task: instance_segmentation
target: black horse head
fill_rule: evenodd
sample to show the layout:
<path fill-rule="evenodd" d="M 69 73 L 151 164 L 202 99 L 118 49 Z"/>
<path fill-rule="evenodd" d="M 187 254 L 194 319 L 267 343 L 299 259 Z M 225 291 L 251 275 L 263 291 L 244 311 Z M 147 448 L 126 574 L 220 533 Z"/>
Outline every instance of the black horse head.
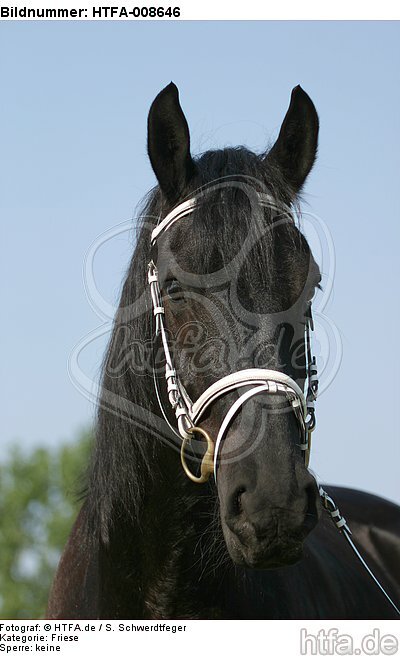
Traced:
<path fill-rule="evenodd" d="M 244 148 L 230 148 L 207 152 L 194 160 L 191 155 L 189 129 L 180 105 L 176 86 L 172 83 L 157 96 L 150 110 L 148 122 L 148 152 L 160 189 L 161 218 L 185 199 L 197 198 L 194 213 L 178 221 L 157 240 L 156 261 L 164 297 L 165 319 L 173 344 L 174 364 L 189 396 L 194 400 L 209 386 L 221 377 L 242 369 L 263 367 L 283 372 L 303 387 L 305 379 L 304 328 L 311 299 L 320 280 L 320 273 L 305 239 L 294 222 L 291 209 L 316 157 L 318 129 L 318 117 L 312 101 L 300 87 L 293 89 L 291 102 L 276 143 L 267 154 L 257 155 Z M 299 425 L 286 400 L 279 396 L 257 395 L 246 403 L 231 425 L 219 454 L 218 489 L 221 521 L 227 547 L 234 562 L 256 567 L 274 567 L 295 562 L 301 557 L 303 540 L 316 523 L 318 514 L 318 491 L 314 478 L 306 469 L 299 445 Z M 215 438 L 227 411 L 238 395 L 237 390 L 216 401 L 199 424 Z M 271 200 L 270 208 L 259 204 L 260 193 Z"/>

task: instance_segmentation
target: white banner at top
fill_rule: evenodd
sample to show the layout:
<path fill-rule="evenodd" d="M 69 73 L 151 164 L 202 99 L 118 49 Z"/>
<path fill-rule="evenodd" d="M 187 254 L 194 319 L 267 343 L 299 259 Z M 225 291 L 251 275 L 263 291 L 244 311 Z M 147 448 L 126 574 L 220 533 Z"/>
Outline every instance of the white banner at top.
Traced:
<path fill-rule="evenodd" d="M 185 21 L 194 20 L 315 20 L 400 20 L 400 3 L 389 0 L 372 1 L 348 0 L 287 0 L 274 1 L 258 0 L 235 1 L 219 0 L 125 0 L 121 2 L 110 0 L 99 0 L 92 2 L 84 0 L 0 0 L 0 18 L 2 22 L 10 20 L 67 20 L 71 21 L 82 20 L 134 21 L 154 20 L 167 22 L 173 20 Z"/>

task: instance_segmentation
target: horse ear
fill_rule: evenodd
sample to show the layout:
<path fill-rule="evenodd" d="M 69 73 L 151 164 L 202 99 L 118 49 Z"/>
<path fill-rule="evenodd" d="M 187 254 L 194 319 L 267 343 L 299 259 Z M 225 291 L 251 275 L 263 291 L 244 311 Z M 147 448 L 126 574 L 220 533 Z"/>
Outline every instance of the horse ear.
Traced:
<path fill-rule="evenodd" d="M 151 164 L 163 193 L 169 202 L 174 202 L 179 198 L 195 171 L 195 166 L 190 154 L 190 136 L 187 122 L 179 102 L 179 93 L 176 86 L 172 82 L 159 93 L 151 105 L 148 118 L 148 152 Z"/>
<path fill-rule="evenodd" d="M 278 139 L 266 157 L 267 161 L 278 167 L 283 175 L 285 180 L 292 188 L 294 194 L 300 191 L 314 163 L 317 151 L 319 124 L 318 116 L 313 103 L 305 91 L 298 85 L 292 91 L 290 104 L 279 133 Z"/>

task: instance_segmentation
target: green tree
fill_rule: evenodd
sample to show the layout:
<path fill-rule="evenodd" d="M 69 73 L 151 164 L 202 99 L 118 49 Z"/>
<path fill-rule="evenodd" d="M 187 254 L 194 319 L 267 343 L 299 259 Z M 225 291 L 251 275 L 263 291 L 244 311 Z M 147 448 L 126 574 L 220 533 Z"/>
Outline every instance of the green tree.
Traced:
<path fill-rule="evenodd" d="M 83 482 L 91 445 L 91 433 L 84 431 L 76 442 L 50 450 L 36 448 L 27 455 L 17 446 L 10 450 L 4 463 L 0 465 L 0 617 L 4 619 L 19 618 L 39 618 L 44 616 L 50 588 L 58 561 L 79 508 L 78 494 Z"/>

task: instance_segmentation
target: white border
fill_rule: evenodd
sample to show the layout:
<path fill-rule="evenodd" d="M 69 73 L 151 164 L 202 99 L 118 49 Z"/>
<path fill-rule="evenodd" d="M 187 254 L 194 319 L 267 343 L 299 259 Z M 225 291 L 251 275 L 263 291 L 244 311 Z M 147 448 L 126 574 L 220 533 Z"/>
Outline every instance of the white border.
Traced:
<path fill-rule="evenodd" d="M 23 9 L 59 9 L 76 10 L 78 14 L 62 18 L 36 18 L 20 15 L 1 19 L 3 23 L 9 20 L 75 20 L 125 21 L 134 22 L 148 20 L 167 22 L 172 20 L 187 21 L 228 21 L 296 20 L 400 20 L 400 3 L 389 0 L 382 0 L 378 2 L 354 0 L 339 0 L 324 2 L 320 0 L 285 0 L 285 2 L 267 2 L 263 0 L 248 0 L 244 2 L 221 0 L 203 0 L 199 2 L 192 0 L 127 0 L 123 2 L 88 2 L 84 0 L 26 0 L 0 0 L 0 7 Z M 179 8 L 175 15 L 154 18 L 146 17 L 146 9 L 151 7 L 167 9 Z M 143 9 L 144 18 L 138 18 L 128 13 L 135 8 Z M 99 7 L 104 10 L 99 12 Z"/>

